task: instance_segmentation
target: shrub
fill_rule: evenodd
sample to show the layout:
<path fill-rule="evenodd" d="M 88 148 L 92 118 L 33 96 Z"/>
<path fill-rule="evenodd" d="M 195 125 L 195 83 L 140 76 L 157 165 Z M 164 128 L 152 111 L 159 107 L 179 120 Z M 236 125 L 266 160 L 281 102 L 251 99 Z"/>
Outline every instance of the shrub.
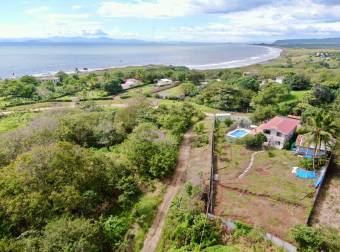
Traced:
<path fill-rule="evenodd" d="M 123 240 L 126 233 L 130 227 L 131 223 L 131 218 L 126 216 L 110 216 L 103 224 L 103 228 L 105 236 L 110 242 L 114 247 L 118 247 L 121 243 Z"/>
<path fill-rule="evenodd" d="M 208 144 L 209 144 L 209 137 L 206 135 L 198 135 L 200 136 L 196 136 L 193 141 L 193 144 L 192 145 L 197 148 L 203 147 L 204 146 Z"/>
<path fill-rule="evenodd" d="M 265 135 L 261 133 L 259 134 L 254 135 L 256 136 L 250 135 L 246 136 L 243 140 L 243 141 L 247 148 L 252 149 L 258 149 L 262 147 L 263 143 L 267 141 L 267 139 Z"/>
<path fill-rule="evenodd" d="M 236 221 L 235 224 L 236 228 L 234 229 L 233 234 L 232 234 L 234 238 L 239 238 L 239 237 L 248 235 L 253 229 L 254 228 L 249 225 L 239 221 Z"/>
<path fill-rule="evenodd" d="M 272 151 L 270 150 L 267 152 L 269 157 L 271 158 L 275 157 L 275 153 Z"/>
<path fill-rule="evenodd" d="M 303 225 L 298 225 L 293 228 L 291 232 L 293 237 L 298 244 L 302 252 L 303 251 L 320 251 L 325 245 L 325 241 L 323 236 L 320 230 L 310 227 Z"/>
<path fill-rule="evenodd" d="M 152 223 L 154 217 L 157 211 L 157 207 L 160 202 L 161 202 L 162 198 L 160 197 L 144 197 L 134 206 L 133 216 L 136 220 L 137 219 L 138 224 L 144 229 L 147 230 Z"/>
<path fill-rule="evenodd" d="M 309 158 L 305 158 L 301 160 L 300 159 L 299 166 L 307 170 L 313 170 L 313 159 Z M 315 158 L 315 169 L 319 169 L 320 168 L 326 163 L 326 160 L 327 159 L 318 157 L 319 158 Z"/>
<path fill-rule="evenodd" d="M 313 170 L 313 160 L 308 158 L 305 158 L 301 160 L 300 159 L 299 166 L 307 170 Z"/>
<path fill-rule="evenodd" d="M 224 124 L 228 127 L 230 127 L 234 122 L 232 119 L 228 118 L 227 117 L 224 121 Z"/>
<path fill-rule="evenodd" d="M 203 123 L 199 123 L 197 124 L 196 124 L 194 128 L 194 132 L 198 135 L 203 134 L 205 129 L 205 127 Z"/>

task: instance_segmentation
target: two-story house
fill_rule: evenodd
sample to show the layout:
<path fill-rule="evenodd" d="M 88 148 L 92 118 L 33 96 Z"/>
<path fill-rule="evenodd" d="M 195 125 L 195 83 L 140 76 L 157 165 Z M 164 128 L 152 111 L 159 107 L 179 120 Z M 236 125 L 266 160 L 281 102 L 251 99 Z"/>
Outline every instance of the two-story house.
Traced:
<path fill-rule="evenodd" d="M 262 133 L 267 137 L 267 141 L 268 142 L 264 143 L 271 147 L 274 147 L 278 149 L 283 149 L 286 143 L 290 141 L 301 121 L 300 120 L 296 118 L 276 116 L 267 122 L 262 124 L 258 127 L 255 130 L 256 133 Z"/>

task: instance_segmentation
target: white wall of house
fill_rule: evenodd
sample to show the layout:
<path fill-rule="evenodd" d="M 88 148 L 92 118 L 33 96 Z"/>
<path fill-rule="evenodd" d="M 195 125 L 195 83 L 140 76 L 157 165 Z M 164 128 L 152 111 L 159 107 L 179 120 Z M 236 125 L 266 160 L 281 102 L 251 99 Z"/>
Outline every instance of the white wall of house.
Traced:
<path fill-rule="evenodd" d="M 264 128 L 263 133 L 267 138 L 267 140 L 268 140 L 266 144 L 272 147 L 274 147 L 278 149 L 283 149 L 285 145 L 290 139 L 292 137 L 293 133 L 289 135 L 284 134 L 274 129 L 265 129 Z"/>

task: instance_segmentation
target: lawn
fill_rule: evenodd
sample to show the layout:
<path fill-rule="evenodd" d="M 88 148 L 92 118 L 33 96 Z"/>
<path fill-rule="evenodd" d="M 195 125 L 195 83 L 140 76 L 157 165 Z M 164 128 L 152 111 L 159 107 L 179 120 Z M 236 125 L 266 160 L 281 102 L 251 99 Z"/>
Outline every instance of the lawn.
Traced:
<path fill-rule="evenodd" d="M 244 146 L 230 143 L 223 143 L 222 147 L 217 159 L 217 173 L 219 177 L 215 201 L 215 214 L 224 217 L 225 219 L 240 220 L 263 229 L 288 241 L 293 241 L 289 235 L 289 230 L 297 224 L 304 224 L 311 208 L 312 204 L 312 198 L 314 190 L 313 185 L 314 180 L 302 180 L 297 178 L 291 173 L 292 167 L 299 164 L 300 157 L 295 156 L 292 152 L 284 150 L 266 150 L 256 154 L 253 165 L 243 178 L 238 177 L 248 167 L 253 151 L 247 150 Z"/>
<path fill-rule="evenodd" d="M 158 93 L 161 97 L 177 97 L 184 96 L 184 92 L 182 88 L 182 85 L 179 85 L 172 88 L 168 89 L 167 89 Z"/>
<path fill-rule="evenodd" d="M 198 104 L 193 102 L 187 101 L 185 101 L 189 104 L 193 105 L 195 108 L 203 113 L 222 113 L 225 111 L 223 111 L 216 109 L 203 105 Z M 162 104 L 166 105 L 170 105 L 182 102 L 184 101 L 166 100 L 167 99 L 160 100 L 162 99 L 154 99 L 151 101 L 158 102 L 159 102 L 160 106 Z"/>
<path fill-rule="evenodd" d="M 25 124 L 31 120 L 34 114 L 35 113 L 16 113 L 8 115 L 1 117 L 0 118 L 0 133 L 8 132 L 8 131 L 12 130 L 21 126 L 25 126 Z"/>
<path fill-rule="evenodd" d="M 300 101 L 309 93 L 311 92 L 308 90 L 302 90 L 300 91 L 291 91 L 289 95 L 285 100 L 286 101 L 284 101 L 279 104 L 288 104 L 293 103 L 297 101 Z"/>
<path fill-rule="evenodd" d="M 81 91 L 79 92 L 74 95 L 59 97 L 61 98 L 54 99 L 57 101 L 72 101 L 77 98 L 84 99 L 97 99 L 111 97 L 107 95 L 107 92 L 100 90 L 92 90 L 90 91 L 85 91 L 87 92 Z"/>
<path fill-rule="evenodd" d="M 155 85 L 153 84 L 149 84 L 145 85 L 141 85 L 141 86 L 129 89 L 119 94 L 114 98 L 117 100 L 124 100 L 136 97 L 136 96 L 143 95 L 151 94 L 154 89 L 155 89 Z"/>

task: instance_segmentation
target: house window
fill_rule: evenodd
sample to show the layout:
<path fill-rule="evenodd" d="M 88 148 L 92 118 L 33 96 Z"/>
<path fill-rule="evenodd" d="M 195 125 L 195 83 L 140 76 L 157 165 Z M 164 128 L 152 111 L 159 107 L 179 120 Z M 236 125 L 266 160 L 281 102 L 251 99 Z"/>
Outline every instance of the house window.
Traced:
<path fill-rule="evenodd" d="M 275 145 L 276 145 L 280 146 L 281 144 L 281 142 L 279 141 L 275 141 Z"/>
<path fill-rule="evenodd" d="M 265 135 L 266 134 L 270 134 L 272 132 L 269 130 L 264 130 Z"/>
<path fill-rule="evenodd" d="M 276 135 L 279 137 L 281 137 L 283 135 L 279 132 L 278 131 Z"/>

